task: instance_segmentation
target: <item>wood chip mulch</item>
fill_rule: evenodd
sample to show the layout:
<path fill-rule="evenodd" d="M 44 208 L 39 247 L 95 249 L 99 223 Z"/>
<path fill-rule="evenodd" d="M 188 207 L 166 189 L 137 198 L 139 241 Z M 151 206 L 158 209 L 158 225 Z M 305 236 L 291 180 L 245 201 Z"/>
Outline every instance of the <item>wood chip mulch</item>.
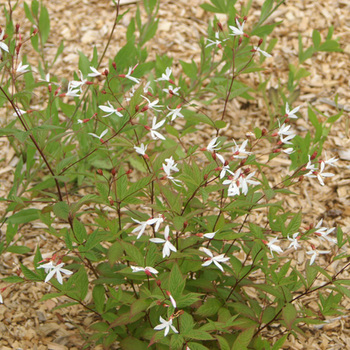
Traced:
<path fill-rule="evenodd" d="M 324 39 L 330 25 L 334 26 L 334 37 L 339 38 L 344 53 L 320 53 L 305 62 L 304 67 L 311 72 L 310 76 L 302 80 L 300 88 L 300 97 L 296 105 L 303 104 L 302 113 L 307 118 L 306 108 L 309 103 L 329 117 L 337 112 L 333 102 L 336 95 L 344 113 L 332 130 L 325 146 L 329 158 L 334 156 L 340 158 L 339 167 L 334 169 L 336 175 L 327 181 L 327 185 L 322 187 L 315 181 L 304 181 L 299 190 L 301 195 L 289 198 L 287 203 L 292 211 L 302 210 L 307 222 L 302 222 L 305 226 L 322 218 L 328 227 L 341 226 L 347 235 L 350 230 L 350 169 L 350 144 L 349 131 L 346 126 L 349 118 L 350 104 L 350 63 L 350 5 L 348 0 L 289 0 L 275 12 L 269 22 L 284 21 L 272 34 L 279 39 L 273 53 L 273 59 L 266 60 L 264 74 L 270 76 L 269 89 L 276 87 L 278 83 L 287 83 L 288 76 L 287 72 L 289 63 L 298 64 L 298 33 L 302 33 L 304 45 L 310 45 L 312 30 L 317 28 Z M 43 282 L 23 285 L 14 285 L 3 292 L 4 304 L 0 305 L 0 350 L 17 349 L 51 350 L 82 349 L 88 332 L 88 326 L 96 320 L 77 306 L 54 310 L 64 299 L 58 298 L 40 302 L 40 298 L 49 292 L 49 286 Z M 54 57 L 57 46 L 63 39 L 65 43 L 65 51 L 53 68 L 55 75 L 71 80 L 78 66 L 79 50 L 90 56 L 95 45 L 100 53 L 105 45 L 114 20 L 112 1 L 88 0 L 51 0 L 44 2 L 49 11 L 51 20 L 51 34 L 45 53 L 46 57 Z M 198 7 L 205 0 L 161 0 L 159 12 L 159 30 L 156 36 L 148 45 L 151 59 L 156 54 L 167 54 L 174 58 L 174 69 L 176 73 L 180 70 L 179 60 L 198 60 L 199 48 L 197 42 L 202 35 L 206 36 L 207 22 L 214 17 Z M 297 338 L 290 336 L 282 349 L 350 349 L 350 302 L 346 298 L 343 303 L 345 311 L 344 317 L 330 318 L 322 328 L 302 326 L 305 334 Z M 230 121 L 227 128 L 237 140 L 243 139 L 242 135 L 256 127 L 265 127 L 269 120 L 260 112 L 265 108 L 262 99 L 243 107 L 245 101 L 237 99 L 231 103 L 228 114 Z M 12 184 L 14 170 L 18 160 L 7 139 L 0 137 L 0 195 L 5 197 Z M 39 245 L 44 254 L 51 255 L 51 246 L 57 244 L 53 238 L 48 238 L 39 225 L 34 223 L 23 228 L 18 234 L 33 251 Z M 131 9 L 118 26 L 107 57 L 113 57 L 125 41 L 126 27 L 135 13 L 137 1 L 125 0 L 121 10 Z M 16 274 L 20 262 L 31 267 L 33 256 L 17 256 L 7 253 L 0 257 L 0 277 Z M 14 16 L 25 32 L 31 25 L 24 15 L 23 0 L 19 0 Z M 263 0 L 255 0 L 247 24 L 258 16 Z M 276 161 L 271 181 L 277 181 L 286 164 Z M 273 325 L 265 334 L 273 342 L 274 337 L 281 335 L 281 330 Z M 295 125 L 302 134 L 310 125 L 300 118 Z M 317 295 L 312 295 L 306 302 L 317 310 Z M 256 86 L 256 76 L 250 75 L 244 78 L 246 83 Z M 300 266 L 305 263 L 304 253 L 300 251 L 295 257 Z M 6 207 L 0 202 L 0 211 L 3 215 Z M 340 263 L 331 266 L 335 269 L 340 269 Z M 28 61 L 36 61 L 31 53 Z M 225 17 L 218 15 L 224 25 Z M 203 131 L 203 138 L 208 141 L 208 137 Z M 211 106 L 213 111 L 221 106 Z M 349 279 L 349 271 L 343 276 Z M 4 23 L 1 12 L 0 23 Z M 107 59 L 102 67 L 107 67 Z M 91 293 L 86 298 L 91 301 Z M 5 225 L 1 234 L 6 232 Z M 145 15 L 141 4 L 141 13 Z"/>

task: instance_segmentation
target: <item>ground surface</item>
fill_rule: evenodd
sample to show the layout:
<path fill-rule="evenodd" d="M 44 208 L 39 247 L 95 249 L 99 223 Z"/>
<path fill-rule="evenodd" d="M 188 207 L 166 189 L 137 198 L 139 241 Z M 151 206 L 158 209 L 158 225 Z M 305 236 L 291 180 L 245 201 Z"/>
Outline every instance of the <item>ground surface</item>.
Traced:
<path fill-rule="evenodd" d="M 350 6 L 347 0 L 292 0 L 278 9 L 271 20 L 284 22 L 273 33 L 280 40 L 273 52 L 273 58 L 266 62 L 266 74 L 271 74 L 270 87 L 274 87 L 279 81 L 286 83 L 288 63 L 297 63 L 298 33 L 302 33 L 306 43 L 310 41 L 312 30 L 317 29 L 325 36 L 330 25 L 334 25 L 334 35 L 339 38 L 345 53 L 321 53 L 306 62 L 305 66 L 312 74 L 301 82 L 300 98 L 296 105 L 303 104 L 302 114 L 306 116 L 306 107 L 309 102 L 329 116 L 337 111 L 331 104 L 336 94 L 346 110 L 332 131 L 326 147 L 329 157 L 334 156 L 341 158 L 335 176 L 327 182 L 328 186 L 321 187 L 316 181 L 304 183 L 301 190 L 302 196 L 290 199 L 288 203 L 292 209 L 303 208 L 303 214 L 310 219 L 307 224 L 323 218 L 330 228 L 340 224 L 346 234 L 350 232 L 350 172 L 347 168 L 350 164 L 350 140 L 346 124 L 350 109 L 350 59 Z M 55 350 L 80 349 L 84 343 L 80 333 L 84 334 L 88 326 L 94 319 L 75 307 L 67 309 L 52 311 L 61 301 L 55 299 L 39 303 L 40 297 L 48 291 L 48 285 L 40 283 L 12 287 L 3 292 L 4 304 L 0 306 L 0 349 L 51 349 Z M 94 44 L 101 53 L 105 45 L 114 19 L 111 1 L 77 0 L 44 0 L 50 14 L 52 31 L 45 54 L 53 58 L 58 42 L 65 40 L 66 50 L 53 69 L 56 75 L 72 81 L 73 71 L 77 71 L 78 49 L 90 56 Z M 150 55 L 166 53 L 175 58 L 174 67 L 179 70 L 178 60 L 197 59 L 199 50 L 197 42 L 201 35 L 206 35 L 207 20 L 212 16 L 204 12 L 199 6 L 204 0 L 162 0 L 159 12 L 160 23 L 158 33 L 150 45 Z M 305 328 L 305 336 L 298 339 L 289 338 L 284 349 L 350 349 L 350 317 L 339 320 L 333 320 L 321 329 Z M 261 114 L 262 100 L 243 110 L 239 100 L 232 103 L 230 111 L 232 135 L 238 139 L 255 126 L 264 127 L 266 120 Z M 0 138 L 1 167 L 0 172 L 0 196 L 5 196 L 10 187 L 17 159 L 6 138 Z M 24 231 L 26 243 L 34 249 L 39 244 L 43 252 L 49 254 L 51 245 L 56 243 L 43 235 L 39 226 L 34 224 Z M 113 57 L 123 43 L 127 24 L 135 13 L 136 4 L 123 5 L 122 10 L 131 9 L 118 26 L 108 57 Z M 6 255 L 1 257 L 0 277 L 16 273 L 20 261 L 18 257 Z M 25 31 L 30 25 L 25 18 L 21 0 L 14 16 Z M 251 18 L 259 14 L 259 8 L 263 1 L 253 1 L 255 8 L 250 14 Z M 298 128 L 302 132 L 308 125 L 302 120 L 298 120 Z M 32 256 L 20 260 L 25 264 L 31 265 Z M 272 337 L 280 331 L 272 328 L 268 336 Z M 308 302 L 317 303 L 316 296 L 312 296 Z M 349 301 L 345 301 L 344 307 L 350 309 Z M 253 78 L 247 78 L 250 83 L 255 83 Z M 275 171 L 277 177 L 279 169 L 277 165 Z"/>

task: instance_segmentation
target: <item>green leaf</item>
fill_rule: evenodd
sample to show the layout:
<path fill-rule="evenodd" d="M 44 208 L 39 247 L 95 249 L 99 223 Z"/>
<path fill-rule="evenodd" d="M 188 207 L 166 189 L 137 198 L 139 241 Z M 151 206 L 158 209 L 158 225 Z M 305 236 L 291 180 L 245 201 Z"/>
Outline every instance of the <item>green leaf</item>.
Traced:
<path fill-rule="evenodd" d="M 120 343 L 121 349 L 124 350 L 147 350 L 148 348 L 148 344 L 144 342 L 142 342 L 138 339 L 131 336 L 128 337 L 123 339 Z"/>
<path fill-rule="evenodd" d="M 16 246 L 12 245 L 12 246 L 7 247 L 6 251 L 9 252 L 17 254 L 25 254 L 31 251 L 32 250 L 28 247 L 24 246 Z"/>
<path fill-rule="evenodd" d="M 56 216 L 61 219 L 66 220 L 68 219 L 70 210 L 69 205 L 65 202 L 62 201 L 57 203 L 53 206 L 53 211 Z"/>
<path fill-rule="evenodd" d="M 170 273 L 169 278 L 169 290 L 172 295 L 175 299 L 181 296 L 185 286 L 185 281 L 181 272 L 179 268 L 178 264 L 175 263 Z"/>
<path fill-rule="evenodd" d="M 122 246 L 124 249 L 126 253 L 129 258 L 129 261 L 134 262 L 136 265 L 141 267 L 144 266 L 144 257 L 142 253 L 140 251 L 135 245 L 125 242 L 121 242 Z"/>
<path fill-rule="evenodd" d="M 239 334 L 232 347 L 232 350 L 246 350 L 254 335 L 255 330 L 256 329 L 252 327 L 245 330 Z"/>
<path fill-rule="evenodd" d="M 221 307 L 222 306 L 222 302 L 219 300 L 215 298 L 210 298 L 206 300 L 203 305 L 202 304 L 196 312 L 196 314 L 197 314 L 203 317 L 207 317 L 211 316 L 216 315 L 218 311 Z"/>
<path fill-rule="evenodd" d="M 49 36 L 50 28 L 50 20 L 48 11 L 46 7 L 42 4 L 41 3 L 39 22 L 39 29 L 42 41 L 42 45 L 44 45 L 46 42 Z"/>
<path fill-rule="evenodd" d="M 93 290 L 93 294 L 92 292 L 93 298 L 97 312 L 102 313 L 104 309 L 105 299 L 105 290 L 103 286 L 101 285 L 96 285 Z"/>
<path fill-rule="evenodd" d="M 41 212 L 37 209 L 24 209 L 14 214 L 8 218 L 8 222 L 12 224 L 24 224 L 39 219 L 39 212 Z"/>
<path fill-rule="evenodd" d="M 9 277 L 5 277 L 1 279 L 3 282 L 10 283 L 19 283 L 24 282 L 24 279 L 18 276 L 7 276 Z"/>
<path fill-rule="evenodd" d="M 30 270 L 25 266 L 22 264 L 20 264 L 21 268 L 21 270 L 24 276 L 31 281 L 42 281 L 42 279 L 37 274 Z"/>
<path fill-rule="evenodd" d="M 321 36 L 319 32 L 320 31 L 314 30 L 313 31 L 312 36 L 312 40 L 315 47 L 317 49 L 319 48 L 321 41 Z"/>
<path fill-rule="evenodd" d="M 74 218 L 73 225 L 73 236 L 77 241 L 78 243 L 82 243 L 83 241 L 87 239 L 87 233 L 84 224 L 78 220 L 79 219 Z"/>
<path fill-rule="evenodd" d="M 291 330 L 297 318 L 297 312 L 294 305 L 290 303 L 288 303 L 283 309 L 282 313 L 283 319 L 285 323 L 288 330 Z"/>
<path fill-rule="evenodd" d="M 116 241 L 109 249 L 107 255 L 109 262 L 112 265 L 123 256 L 124 249 L 119 241 Z"/>

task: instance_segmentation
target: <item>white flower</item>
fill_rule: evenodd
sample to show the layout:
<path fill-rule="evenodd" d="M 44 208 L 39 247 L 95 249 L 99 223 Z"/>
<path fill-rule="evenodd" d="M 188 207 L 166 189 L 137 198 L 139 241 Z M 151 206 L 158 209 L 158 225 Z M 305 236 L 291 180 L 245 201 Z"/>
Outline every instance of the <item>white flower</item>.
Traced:
<path fill-rule="evenodd" d="M 243 21 L 241 25 L 237 17 L 236 19 L 236 24 L 237 28 L 233 26 L 229 26 L 233 33 L 228 35 L 236 36 L 240 35 L 244 35 L 244 27 L 245 21 Z"/>
<path fill-rule="evenodd" d="M 217 158 L 222 162 L 223 166 L 220 173 L 220 179 L 221 179 L 226 176 L 226 172 L 228 172 L 232 175 L 234 175 L 234 172 L 231 171 L 229 167 L 228 162 L 224 159 L 222 155 L 218 154 L 216 154 Z"/>
<path fill-rule="evenodd" d="M 181 181 L 176 179 L 171 175 L 171 171 L 173 171 L 178 172 L 179 170 L 172 157 L 172 156 L 169 158 L 164 160 L 168 163 L 166 164 L 163 163 L 162 166 L 167 178 L 172 181 L 175 185 L 180 186 Z"/>
<path fill-rule="evenodd" d="M 133 77 L 130 75 L 134 72 L 134 68 L 135 69 L 137 65 L 134 67 L 129 67 L 128 73 L 124 75 L 124 74 L 118 76 L 123 77 L 124 77 L 132 81 L 133 81 L 138 84 L 140 81 L 140 79 Z"/>
<path fill-rule="evenodd" d="M 74 80 L 69 82 L 68 86 L 68 90 L 73 90 L 77 88 L 82 92 L 82 87 L 87 81 L 87 79 L 84 79 L 82 72 L 79 69 L 80 75 L 80 79 L 82 80 L 78 81 Z"/>
<path fill-rule="evenodd" d="M 275 244 L 273 243 L 277 242 L 278 239 L 276 237 L 274 238 L 270 241 L 266 243 L 267 246 L 270 250 L 271 255 L 273 255 L 273 252 L 282 253 L 283 253 L 283 252 L 282 248 Z"/>
<path fill-rule="evenodd" d="M 29 69 L 26 69 L 30 66 L 28 65 L 22 65 L 22 62 L 20 62 L 16 70 L 16 73 L 21 73 L 23 74 L 29 71 Z"/>
<path fill-rule="evenodd" d="M 146 152 L 148 146 L 146 144 L 146 147 L 143 143 L 139 146 L 141 147 L 135 146 L 134 147 L 135 151 L 139 154 L 143 156 L 147 155 L 146 154 L 145 152 Z"/>
<path fill-rule="evenodd" d="M 59 263 L 61 264 L 56 265 L 51 261 L 47 263 L 39 266 L 37 267 L 40 268 L 44 268 L 46 272 L 49 271 L 49 272 L 45 279 L 45 282 L 47 282 L 56 274 L 57 281 L 61 284 L 63 284 L 63 281 L 61 273 L 68 275 L 71 275 L 73 272 L 69 270 L 62 268 L 64 265 L 64 263 Z"/>
<path fill-rule="evenodd" d="M 50 73 L 48 73 L 45 75 L 45 79 L 43 79 L 39 78 L 39 81 L 42 81 L 50 83 Z"/>
<path fill-rule="evenodd" d="M 101 105 L 101 106 L 98 107 L 104 112 L 109 114 L 105 114 L 107 115 L 101 116 L 104 118 L 109 116 L 113 114 L 115 114 L 119 117 L 123 117 L 123 114 L 118 111 L 118 110 L 113 107 L 109 101 L 107 101 L 107 103 L 109 106 L 109 107 Z"/>
<path fill-rule="evenodd" d="M 160 315 L 159 321 L 160 319 L 161 324 L 160 324 L 155 327 L 154 326 L 154 330 L 160 330 L 165 329 L 164 336 L 167 336 L 169 332 L 170 328 L 172 329 L 174 333 L 178 333 L 178 332 L 174 326 L 172 324 L 172 318 L 169 319 L 169 321 L 164 320 Z"/>
<path fill-rule="evenodd" d="M 177 305 L 175 300 L 169 291 L 166 291 L 167 296 L 168 295 L 171 302 L 171 303 L 176 310 Z"/>
<path fill-rule="evenodd" d="M 160 216 L 158 218 L 154 218 L 155 221 L 154 230 L 156 232 L 159 230 L 160 224 L 164 222 L 164 217 L 163 219 L 162 215 L 158 215 Z"/>
<path fill-rule="evenodd" d="M 17 116 L 17 113 L 20 115 L 26 114 L 27 112 L 21 109 L 17 108 L 16 109 L 17 112 L 15 112 L 14 111 L 13 116 Z"/>
<path fill-rule="evenodd" d="M 324 182 L 322 178 L 323 177 L 331 177 L 335 175 L 331 173 L 325 173 L 323 172 L 325 167 L 325 162 L 323 161 L 321 161 L 320 166 L 321 167 L 317 170 L 310 171 L 309 173 L 305 174 L 305 176 L 310 177 L 317 177 L 317 178 L 322 186 L 324 186 Z"/>
<path fill-rule="evenodd" d="M 221 149 L 217 147 L 220 143 L 220 141 L 218 142 L 216 142 L 218 138 L 219 137 L 216 137 L 210 141 L 207 147 L 202 150 L 208 150 L 206 151 L 213 152 Z"/>
<path fill-rule="evenodd" d="M 142 95 L 141 96 L 145 99 L 146 99 L 148 103 L 147 107 L 150 109 L 152 109 L 159 112 L 160 110 L 156 108 L 164 107 L 162 105 L 158 105 L 159 99 L 154 100 L 156 101 L 150 102 L 150 100 L 148 98 Z"/>
<path fill-rule="evenodd" d="M 272 55 L 260 49 L 260 48 L 256 46 L 252 47 L 254 48 L 254 50 L 260 54 L 261 54 L 266 57 L 272 57 Z"/>
<path fill-rule="evenodd" d="M 210 43 L 205 46 L 206 48 L 212 46 L 212 45 L 216 45 L 217 47 L 221 48 L 221 43 L 229 39 L 219 40 L 219 32 L 215 32 L 215 40 L 207 39 L 208 40 L 206 41 Z"/>
<path fill-rule="evenodd" d="M 181 112 L 181 107 L 177 106 L 179 107 L 174 108 L 176 109 L 171 109 L 167 107 L 170 112 L 165 116 L 167 117 L 171 117 L 171 121 L 173 121 L 178 117 L 184 118 L 183 114 Z"/>
<path fill-rule="evenodd" d="M 319 236 L 321 240 L 325 240 L 335 244 L 337 243 L 337 240 L 335 238 L 329 237 L 327 236 L 335 230 L 335 227 L 328 229 L 325 227 L 321 227 L 323 220 L 322 218 L 315 227 L 316 228 L 315 235 Z"/>
<path fill-rule="evenodd" d="M 133 229 L 132 233 L 134 233 L 139 232 L 137 238 L 138 239 L 141 237 L 145 230 L 147 226 L 147 225 L 151 225 L 157 222 L 158 219 L 153 218 L 149 219 L 146 221 L 139 221 L 135 219 L 131 218 L 133 221 L 139 224 L 139 226 Z"/>
<path fill-rule="evenodd" d="M 78 89 L 74 89 L 72 86 L 68 85 L 68 90 L 65 94 L 65 96 L 75 97 L 79 97 L 81 95 L 79 95 L 81 91 L 78 87 Z"/>
<path fill-rule="evenodd" d="M 292 238 L 289 237 L 289 234 L 288 237 L 287 237 L 290 242 L 291 240 L 290 246 L 289 244 L 288 249 L 292 247 L 296 250 L 302 246 L 299 244 L 299 240 L 300 236 L 299 237 L 299 232 L 297 232 L 293 234 Z"/>
<path fill-rule="evenodd" d="M 145 268 L 141 267 L 130 266 L 132 270 L 132 272 L 138 272 L 142 271 L 146 273 L 149 277 L 150 276 L 153 274 L 155 274 L 155 275 L 159 273 L 157 270 L 152 267 L 148 267 L 146 266 Z"/>
<path fill-rule="evenodd" d="M 168 224 L 165 228 L 164 233 L 164 239 L 156 238 L 154 238 L 150 239 L 151 242 L 156 243 L 164 243 L 162 254 L 163 254 L 163 258 L 168 257 L 170 256 L 171 252 L 171 251 L 176 252 L 177 250 L 175 246 L 170 242 L 169 237 L 169 227 Z"/>
<path fill-rule="evenodd" d="M 205 248 L 202 248 L 202 249 L 210 258 L 203 263 L 202 266 L 207 266 L 213 263 L 223 272 L 224 271 L 223 267 L 218 263 L 221 262 L 225 262 L 229 260 L 229 258 L 228 257 L 224 257 L 224 254 L 220 254 L 220 255 L 214 257 L 212 253 L 209 249 Z"/>
<path fill-rule="evenodd" d="M 150 89 L 153 93 L 153 90 L 150 86 L 151 82 L 149 80 L 145 86 L 144 86 L 143 90 L 146 95 Z"/>
<path fill-rule="evenodd" d="M 8 52 L 9 52 L 8 46 L 3 42 L 2 42 L 5 32 L 3 29 L 0 35 L 0 53 L 1 55 L 1 50 Z"/>
<path fill-rule="evenodd" d="M 172 69 L 169 67 L 167 67 L 166 70 L 165 74 L 163 73 L 161 77 L 156 80 L 158 81 L 171 81 L 171 78 L 170 77 L 172 73 Z"/>
<path fill-rule="evenodd" d="M 0 292 L 0 303 L 3 304 L 3 298 Z"/>
<path fill-rule="evenodd" d="M 157 123 L 157 118 L 155 117 L 154 116 L 152 124 L 152 128 L 148 129 L 150 130 L 152 139 L 156 140 L 158 139 L 165 140 L 166 138 L 161 134 L 157 131 L 156 130 L 163 126 L 166 120 L 167 119 L 164 119 L 161 121 Z"/>
<path fill-rule="evenodd" d="M 172 156 L 170 158 L 166 158 L 165 160 L 166 164 L 163 163 L 163 169 L 166 173 L 170 173 L 170 171 L 172 171 L 179 172 L 179 168 L 178 170 L 177 165 L 174 160 Z"/>
<path fill-rule="evenodd" d="M 309 255 L 311 255 L 310 264 L 311 265 L 313 264 L 316 258 L 319 254 L 328 254 L 332 251 L 321 251 L 316 249 L 312 249 L 307 252 L 305 252 Z"/>
<path fill-rule="evenodd" d="M 248 145 L 248 140 L 245 140 L 239 147 L 237 144 L 235 140 L 233 140 L 235 144 L 235 147 L 232 148 L 233 154 L 233 156 L 231 157 L 241 159 L 248 157 L 248 155 L 252 153 L 253 152 L 250 152 L 246 151 L 247 143 Z"/>
<path fill-rule="evenodd" d="M 295 151 L 292 147 L 288 147 L 290 148 L 282 149 L 282 153 L 283 152 L 287 154 L 291 154 L 295 152 Z"/>
<path fill-rule="evenodd" d="M 101 73 L 96 70 L 93 66 L 90 66 L 90 71 L 91 69 L 92 73 L 89 73 L 88 76 L 91 77 L 96 77 L 101 75 Z"/>
<path fill-rule="evenodd" d="M 217 229 L 217 231 L 209 233 L 203 234 L 203 239 L 204 237 L 208 239 L 213 239 L 215 235 L 218 231 Z"/>
<path fill-rule="evenodd" d="M 173 88 L 172 86 L 168 86 L 168 89 L 165 89 L 161 90 L 171 95 L 175 95 L 179 96 L 179 95 L 178 91 L 182 88 L 180 87 Z"/>
<path fill-rule="evenodd" d="M 285 117 L 295 119 L 299 118 L 294 114 L 298 112 L 301 106 L 299 106 L 295 108 L 291 111 L 290 111 L 288 102 L 286 102 L 285 113 Z"/>
<path fill-rule="evenodd" d="M 333 164 L 339 160 L 338 158 L 333 157 L 331 158 L 323 161 L 323 162 L 328 165 L 335 167 L 337 167 L 337 165 Z"/>
<path fill-rule="evenodd" d="M 97 138 L 101 141 L 104 135 L 105 137 L 106 133 L 107 135 L 108 129 L 106 129 L 99 135 L 97 135 L 93 133 L 87 133 L 90 135 L 96 138 Z"/>

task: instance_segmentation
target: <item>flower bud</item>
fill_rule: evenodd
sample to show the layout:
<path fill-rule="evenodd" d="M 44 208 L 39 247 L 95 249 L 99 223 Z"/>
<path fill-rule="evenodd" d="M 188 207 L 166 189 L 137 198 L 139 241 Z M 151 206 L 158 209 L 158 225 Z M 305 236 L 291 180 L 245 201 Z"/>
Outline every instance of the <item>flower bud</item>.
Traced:
<path fill-rule="evenodd" d="M 183 223 L 183 227 L 186 228 L 188 225 L 188 221 L 186 221 Z"/>
<path fill-rule="evenodd" d="M 149 108 L 148 104 L 147 106 L 144 106 L 141 110 L 141 112 L 147 111 Z"/>
<path fill-rule="evenodd" d="M 103 174 L 103 173 L 102 169 L 98 169 L 97 171 L 97 175 L 98 174 L 102 176 Z"/>
<path fill-rule="evenodd" d="M 19 55 L 19 52 L 21 48 L 22 44 L 23 43 L 19 43 L 16 47 L 16 54 Z"/>
<path fill-rule="evenodd" d="M 242 41 L 243 40 L 241 36 L 238 41 L 238 46 L 240 46 L 242 42 Z"/>
<path fill-rule="evenodd" d="M 273 149 L 273 153 L 279 153 L 282 151 L 280 150 L 282 149 L 278 148 L 274 150 Z"/>
<path fill-rule="evenodd" d="M 300 182 L 302 182 L 304 178 L 304 177 L 305 176 L 301 175 L 298 180 Z"/>
<path fill-rule="evenodd" d="M 246 162 L 246 158 L 244 159 L 242 159 L 240 163 L 240 166 L 244 166 L 244 165 Z"/>
<path fill-rule="evenodd" d="M 106 94 L 106 91 L 105 90 L 101 90 L 101 94 Z"/>
<path fill-rule="evenodd" d="M 247 21 L 247 16 L 244 16 L 243 19 L 245 21 Z"/>
<path fill-rule="evenodd" d="M 112 64 L 113 67 L 116 71 L 117 69 L 116 62 L 113 61 Z"/>
<path fill-rule="evenodd" d="M 21 25 L 17 23 L 15 27 L 16 33 L 17 34 L 18 34 L 20 26 Z"/>
<path fill-rule="evenodd" d="M 174 85 L 176 85 L 174 81 L 171 79 L 167 80 L 170 81 L 168 82 Z"/>
<path fill-rule="evenodd" d="M 35 27 L 32 34 L 33 36 L 36 35 L 38 33 L 38 29 L 36 28 Z"/>
<path fill-rule="evenodd" d="M 208 178 L 208 174 L 204 174 L 204 180 L 207 180 Z"/>
<path fill-rule="evenodd" d="M 223 31 L 223 27 L 221 23 L 222 22 L 217 22 L 217 25 L 220 30 Z"/>
<path fill-rule="evenodd" d="M 111 171 L 112 176 L 114 177 L 116 174 L 117 173 L 115 168 L 113 167 Z"/>
<path fill-rule="evenodd" d="M 136 105 L 135 107 L 135 111 L 138 112 L 139 110 L 139 105 Z"/>
<path fill-rule="evenodd" d="M 216 153 L 214 152 L 212 152 L 212 157 L 215 161 L 217 157 L 216 158 Z"/>
<path fill-rule="evenodd" d="M 245 169 L 244 168 L 244 173 L 245 175 L 250 173 L 251 169 L 249 167 Z"/>
<path fill-rule="evenodd" d="M 160 280 L 156 280 L 156 283 L 158 287 L 161 287 L 161 281 Z"/>
<path fill-rule="evenodd" d="M 314 160 L 317 156 L 317 153 L 319 152 L 315 151 L 314 152 L 310 158 L 310 160 Z"/>
<path fill-rule="evenodd" d="M 262 131 L 262 136 L 265 136 L 268 132 L 266 128 L 263 128 Z"/>
<path fill-rule="evenodd" d="M 127 170 L 126 174 L 128 175 L 132 173 L 133 171 L 133 169 L 128 169 L 130 170 Z"/>
<path fill-rule="evenodd" d="M 258 43 L 258 47 L 259 46 L 263 43 L 263 39 L 261 37 Z"/>
<path fill-rule="evenodd" d="M 50 94 L 52 92 L 52 88 L 51 84 L 48 84 L 48 90 Z"/>
<path fill-rule="evenodd" d="M 102 74 L 106 76 L 107 77 L 109 73 L 107 69 L 105 69 Z"/>

